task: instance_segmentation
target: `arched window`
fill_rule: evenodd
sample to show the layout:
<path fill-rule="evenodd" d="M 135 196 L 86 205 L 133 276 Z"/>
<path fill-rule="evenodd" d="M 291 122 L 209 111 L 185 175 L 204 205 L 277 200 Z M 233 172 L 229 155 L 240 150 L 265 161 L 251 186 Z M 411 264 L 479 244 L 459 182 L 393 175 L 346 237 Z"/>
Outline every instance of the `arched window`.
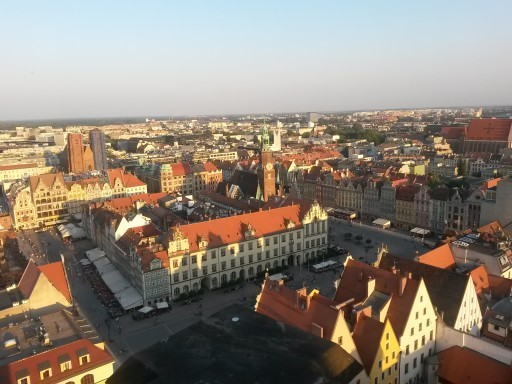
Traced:
<path fill-rule="evenodd" d="M 265 269 L 270 269 L 271 267 L 271 266 L 270 262 L 266 262 L 265 265 Z"/>
<path fill-rule="evenodd" d="M 88 374 L 83 377 L 82 378 L 80 382 L 82 384 L 95 384 L 94 377 L 92 374 Z"/>
<path fill-rule="evenodd" d="M 174 290 L 174 296 L 179 296 L 180 294 L 180 288 L 178 287 L 177 286 Z"/>
<path fill-rule="evenodd" d="M 225 274 L 224 273 L 221 277 L 221 283 L 226 283 L 227 281 L 227 275 Z"/>
<path fill-rule="evenodd" d="M 257 273 L 261 273 L 263 269 L 262 265 L 258 265 L 257 268 Z"/>
<path fill-rule="evenodd" d="M 193 284 L 193 290 L 196 291 L 198 290 L 198 283 L 197 282 Z"/>
<path fill-rule="evenodd" d="M 236 272 L 234 271 L 231 272 L 230 280 L 236 280 Z"/>
<path fill-rule="evenodd" d="M 187 285 L 186 284 L 183 288 L 184 292 L 187 293 L 189 292 L 189 286 Z"/>
<path fill-rule="evenodd" d="M 248 275 L 251 276 L 255 275 L 254 274 L 254 269 L 253 267 L 249 267 L 248 271 Z"/>
<path fill-rule="evenodd" d="M 216 288 L 218 285 L 218 281 L 217 277 L 213 277 L 212 280 L 212 284 L 213 288 Z"/>

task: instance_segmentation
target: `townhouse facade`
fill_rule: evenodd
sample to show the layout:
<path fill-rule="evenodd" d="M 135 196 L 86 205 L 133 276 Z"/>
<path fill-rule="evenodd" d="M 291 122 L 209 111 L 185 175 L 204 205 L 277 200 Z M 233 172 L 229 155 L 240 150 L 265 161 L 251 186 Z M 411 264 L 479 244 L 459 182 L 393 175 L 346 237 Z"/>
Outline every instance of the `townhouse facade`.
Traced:
<path fill-rule="evenodd" d="M 79 214 L 81 210 L 80 206 L 86 202 L 103 201 L 116 197 L 122 197 L 146 193 L 146 185 L 132 175 L 125 174 L 120 170 L 109 170 L 108 177 L 78 180 L 66 182 L 63 173 L 47 174 L 30 177 L 28 181 L 14 190 L 9 201 L 13 216 L 15 229 L 29 229 L 49 226 L 69 221 L 70 214 Z"/>
<path fill-rule="evenodd" d="M 195 195 L 203 191 L 215 191 L 219 182 L 223 180 L 223 173 L 213 164 L 209 162 L 202 164 L 198 164 L 182 162 L 180 163 L 153 164 L 137 169 L 135 173 L 142 180 L 148 184 L 148 190 L 153 193 L 155 192 L 178 193 L 188 195 Z"/>

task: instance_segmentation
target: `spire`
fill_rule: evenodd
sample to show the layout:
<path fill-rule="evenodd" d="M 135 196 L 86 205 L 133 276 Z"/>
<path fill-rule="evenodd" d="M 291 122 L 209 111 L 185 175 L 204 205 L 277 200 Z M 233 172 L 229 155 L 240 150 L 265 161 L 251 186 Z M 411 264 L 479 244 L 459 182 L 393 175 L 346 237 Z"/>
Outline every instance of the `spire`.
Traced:
<path fill-rule="evenodd" d="M 265 121 L 262 127 L 261 144 L 261 150 L 264 151 L 269 151 L 270 149 L 270 137 L 268 127 Z"/>

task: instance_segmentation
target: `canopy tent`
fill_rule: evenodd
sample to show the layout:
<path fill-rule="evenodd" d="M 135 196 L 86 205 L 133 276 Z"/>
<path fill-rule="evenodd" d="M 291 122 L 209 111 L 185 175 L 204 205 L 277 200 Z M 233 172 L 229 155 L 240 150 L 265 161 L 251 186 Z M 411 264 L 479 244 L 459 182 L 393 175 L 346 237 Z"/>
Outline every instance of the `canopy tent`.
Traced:
<path fill-rule="evenodd" d="M 154 308 L 149 306 L 144 306 L 144 307 L 138 310 L 140 312 L 144 314 L 151 312 L 151 311 L 155 309 Z"/>
<path fill-rule="evenodd" d="M 116 269 L 113 264 L 111 264 L 109 260 L 105 257 L 99 259 L 94 262 L 94 264 L 100 274 L 110 273 Z"/>
<path fill-rule="evenodd" d="M 165 302 L 157 302 L 156 305 L 157 309 L 164 309 L 169 308 L 169 307 L 168 303 L 164 301 Z"/>
<path fill-rule="evenodd" d="M 430 234 L 430 231 L 426 229 L 418 228 L 418 227 L 413 229 L 409 232 L 413 235 L 424 236 L 426 236 Z"/>
<path fill-rule="evenodd" d="M 286 279 L 286 276 L 280 273 L 276 273 L 278 274 L 271 275 L 267 278 L 270 280 L 275 281 L 283 280 Z"/>
<path fill-rule="evenodd" d="M 85 252 L 85 253 L 88 259 L 92 262 L 93 262 L 99 259 L 100 258 L 105 257 L 105 252 L 99 248 L 95 248 L 93 249 Z"/>
<path fill-rule="evenodd" d="M 372 222 L 373 225 L 378 226 L 383 228 L 387 228 L 391 226 L 391 224 L 390 220 L 385 219 L 381 218 L 378 218 Z"/>
<path fill-rule="evenodd" d="M 313 267 L 315 270 L 319 270 L 336 265 L 337 265 L 337 263 L 331 260 L 330 260 L 317 264 L 313 265 Z"/>

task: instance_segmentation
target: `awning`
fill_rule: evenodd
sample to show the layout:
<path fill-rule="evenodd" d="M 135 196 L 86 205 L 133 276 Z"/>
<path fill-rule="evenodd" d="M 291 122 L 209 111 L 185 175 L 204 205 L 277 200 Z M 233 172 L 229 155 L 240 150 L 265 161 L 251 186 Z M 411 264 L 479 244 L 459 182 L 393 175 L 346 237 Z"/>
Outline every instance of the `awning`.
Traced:
<path fill-rule="evenodd" d="M 154 310 L 154 308 L 153 307 L 145 306 L 144 307 L 138 310 L 140 312 L 144 314 L 148 313 Z"/>
<path fill-rule="evenodd" d="M 423 235 L 423 236 L 429 234 L 430 232 L 429 230 L 420 228 L 415 228 L 410 231 L 410 232 L 414 234 Z"/>
<path fill-rule="evenodd" d="M 116 298 L 125 311 L 126 310 L 142 306 L 143 302 L 142 296 L 132 286 L 128 288 L 117 294 L 116 293 Z"/>
<path fill-rule="evenodd" d="M 85 252 L 86 255 L 88 259 L 92 262 L 93 262 L 100 258 L 105 257 L 105 252 L 99 248 L 96 248 Z"/>
<path fill-rule="evenodd" d="M 157 309 L 162 309 L 169 308 L 169 306 L 167 302 L 158 302 L 156 303 Z"/>
<path fill-rule="evenodd" d="M 111 291 L 112 293 L 116 294 L 130 287 L 131 285 L 117 269 L 111 272 L 102 274 L 101 276 L 105 283 Z"/>
<path fill-rule="evenodd" d="M 286 276 L 280 273 L 276 274 L 275 274 L 268 277 L 269 280 L 276 281 L 282 280 L 286 278 Z"/>
<path fill-rule="evenodd" d="M 331 260 L 330 260 L 317 264 L 313 265 L 313 268 L 318 269 L 320 269 L 334 265 L 338 264 L 337 263 Z"/>
<path fill-rule="evenodd" d="M 379 218 L 372 222 L 372 224 L 380 226 L 386 226 L 391 224 L 390 220 Z"/>

